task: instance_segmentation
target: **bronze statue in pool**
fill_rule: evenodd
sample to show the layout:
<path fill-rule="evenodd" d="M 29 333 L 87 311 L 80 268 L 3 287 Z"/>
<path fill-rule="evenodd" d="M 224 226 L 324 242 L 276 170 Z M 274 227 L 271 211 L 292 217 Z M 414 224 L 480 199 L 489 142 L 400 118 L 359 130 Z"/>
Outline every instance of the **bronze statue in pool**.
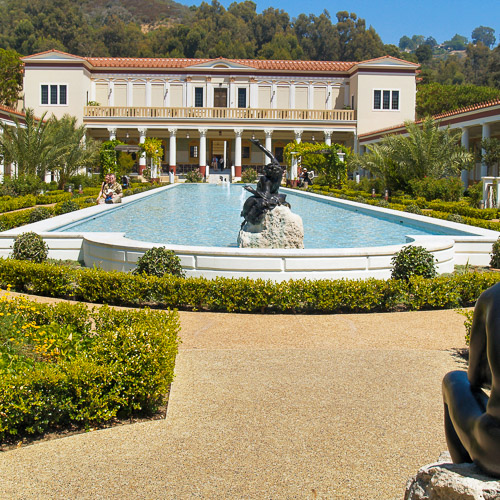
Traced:
<path fill-rule="evenodd" d="M 484 292 L 478 299 L 474 312 L 470 340 L 469 363 L 468 371 L 454 371 L 447 374 L 443 381 L 443 390 L 445 421 L 445 432 L 449 450 L 454 463 L 473 462 L 487 473 L 495 477 L 500 477 L 500 282 Z M 489 397 L 485 390 L 490 389 Z"/>
<path fill-rule="evenodd" d="M 284 205 L 290 208 L 290 204 L 286 202 L 286 195 L 278 193 L 279 188 L 281 184 L 283 174 L 283 170 L 278 161 L 271 152 L 261 145 L 258 140 L 251 139 L 251 142 L 264 152 L 271 160 L 271 163 L 264 166 L 264 174 L 258 181 L 256 189 L 250 186 L 243 187 L 254 195 L 245 201 L 241 214 L 244 219 L 242 226 L 247 222 L 255 225 L 262 221 L 264 214 L 279 205 Z"/>

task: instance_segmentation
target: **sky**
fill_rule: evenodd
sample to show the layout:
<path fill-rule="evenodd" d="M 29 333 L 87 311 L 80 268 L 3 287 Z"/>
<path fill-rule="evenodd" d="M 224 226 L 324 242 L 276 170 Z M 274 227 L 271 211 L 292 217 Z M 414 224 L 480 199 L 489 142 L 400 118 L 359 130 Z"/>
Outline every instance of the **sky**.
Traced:
<path fill-rule="evenodd" d="M 302 13 L 318 15 L 322 13 L 324 9 L 328 10 L 333 20 L 338 11 L 354 12 L 357 16 L 365 19 L 367 27 L 373 26 L 385 44 L 393 44 L 398 45 L 400 38 L 405 35 L 410 37 L 414 35 L 432 36 L 439 43 L 449 40 L 457 33 L 470 39 L 472 31 L 477 27 L 482 26 L 493 28 L 497 39 L 496 44 L 500 43 L 500 0 L 412 0 L 345 0 L 338 2 L 326 2 L 322 0 L 309 0 L 305 2 L 301 0 L 252 0 L 256 3 L 258 14 L 270 7 L 284 10 L 293 18 Z M 186 5 L 199 5 L 202 0 L 176 0 Z M 235 0 L 218 0 L 226 8 Z"/>

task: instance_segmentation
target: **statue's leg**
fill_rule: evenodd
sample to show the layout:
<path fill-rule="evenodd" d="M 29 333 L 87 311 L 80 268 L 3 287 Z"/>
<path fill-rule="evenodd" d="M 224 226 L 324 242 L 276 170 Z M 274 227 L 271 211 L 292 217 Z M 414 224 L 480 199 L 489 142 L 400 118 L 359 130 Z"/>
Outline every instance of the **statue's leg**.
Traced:
<path fill-rule="evenodd" d="M 463 371 L 454 371 L 449 373 L 444 377 L 442 386 L 444 403 L 445 429 L 446 438 L 451 457 L 454 463 L 473 462 L 470 454 L 475 438 L 473 429 L 478 420 L 485 412 L 487 399 L 479 397 L 477 391 L 473 391 L 467 377 L 467 373 Z"/>

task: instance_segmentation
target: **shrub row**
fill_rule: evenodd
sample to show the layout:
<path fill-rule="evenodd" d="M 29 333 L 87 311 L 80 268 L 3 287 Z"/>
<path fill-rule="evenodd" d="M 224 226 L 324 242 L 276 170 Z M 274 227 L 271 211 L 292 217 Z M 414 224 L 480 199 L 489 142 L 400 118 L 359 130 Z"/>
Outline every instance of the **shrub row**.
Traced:
<path fill-rule="evenodd" d="M 8 259 L 0 261 L 0 286 L 5 287 L 9 284 L 17 291 L 47 296 L 114 305 L 135 306 L 153 305 L 165 308 L 229 312 L 260 313 L 272 312 L 281 313 L 346 313 L 462 307 L 471 305 L 482 292 L 500 280 L 500 273 L 469 273 L 461 275 L 443 276 L 432 279 L 413 277 L 407 282 L 403 280 L 293 280 L 279 283 L 264 280 L 216 278 L 212 280 L 203 278 L 183 278 L 171 276 L 157 277 L 105 271 L 97 269 L 74 269 L 47 263 L 38 264 Z"/>
<path fill-rule="evenodd" d="M 367 193 L 356 191 L 347 191 L 354 196 L 345 194 L 346 191 L 340 190 L 323 190 L 322 186 L 316 186 L 314 191 L 325 196 L 332 196 L 353 201 L 361 202 L 376 206 L 383 206 L 394 210 L 407 211 L 408 206 L 415 205 L 423 209 L 430 209 L 429 212 L 425 212 L 424 215 L 440 219 L 449 220 L 450 214 L 456 214 L 461 215 L 463 219 L 462 223 L 469 225 L 497 231 L 500 231 L 500 223 L 490 220 L 499 215 L 497 209 L 476 209 L 469 206 L 463 202 L 442 202 L 438 200 L 432 202 L 428 202 L 422 198 L 413 199 L 395 198 L 391 198 L 391 203 L 386 203 L 384 199 L 379 196 L 373 198 Z M 472 215 L 478 215 L 474 218 Z"/>
<path fill-rule="evenodd" d="M 0 352 L 0 438 L 2 442 L 42 433 L 48 430 L 73 426 L 100 425 L 113 418 L 155 413 L 164 402 L 168 387 L 173 379 L 174 366 L 178 345 L 179 320 L 177 312 L 118 311 L 105 307 L 91 309 L 81 304 L 73 305 L 64 303 L 53 305 L 18 300 L 1 301 L 2 321 Z M 9 332 L 7 322 L 13 316 L 23 335 Z"/>
<path fill-rule="evenodd" d="M 43 200 L 46 204 L 55 203 L 59 195 L 62 199 L 53 207 L 43 207 L 51 212 L 52 216 L 60 214 L 63 203 L 71 200 L 75 202 L 79 208 L 85 208 L 94 204 L 101 188 L 89 188 L 83 190 L 83 196 L 74 196 L 70 193 L 59 192 L 57 196 L 49 196 L 50 200 L 47 199 Z M 32 213 L 35 209 L 29 209 L 11 213 L 5 213 L 0 216 L 0 231 L 4 231 L 25 225 L 31 222 L 30 218 Z M 124 196 L 136 194 L 156 188 L 158 185 L 143 184 L 139 183 L 134 183 L 130 189 L 124 190 Z"/>

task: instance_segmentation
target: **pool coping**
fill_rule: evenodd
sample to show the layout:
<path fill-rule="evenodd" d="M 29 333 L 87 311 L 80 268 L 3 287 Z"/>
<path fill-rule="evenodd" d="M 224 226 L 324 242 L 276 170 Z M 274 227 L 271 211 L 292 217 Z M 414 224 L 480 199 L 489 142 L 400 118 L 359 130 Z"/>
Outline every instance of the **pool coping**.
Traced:
<path fill-rule="evenodd" d="M 219 277 L 245 277 L 269 279 L 280 281 L 288 279 L 359 278 L 389 278 L 392 266 L 391 260 L 394 254 L 409 243 L 423 246 L 436 257 L 438 273 L 452 272 L 455 264 L 488 265 L 492 245 L 500 236 L 499 232 L 423 216 L 312 193 L 282 188 L 283 192 L 290 192 L 303 196 L 320 199 L 366 214 L 378 213 L 389 219 L 408 220 L 415 224 L 433 225 L 471 233 L 471 235 L 407 235 L 407 243 L 395 245 L 355 248 L 311 249 L 247 249 L 160 244 L 129 239 L 122 233 L 50 232 L 54 229 L 109 210 L 113 210 L 118 205 L 98 205 L 23 226 L 0 233 L 0 257 L 9 256 L 15 236 L 28 231 L 38 232 L 49 245 L 49 258 L 79 260 L 89 267 L 97 266 L 107 270 L 131 271 L 139 258 L 150 248 L 164 246 L 174 251 L 179 257 L 188 276 Z M 176 188 L 177 183 L 123 198 L 122 204 L 128 204 L 163 191 Z"/>

